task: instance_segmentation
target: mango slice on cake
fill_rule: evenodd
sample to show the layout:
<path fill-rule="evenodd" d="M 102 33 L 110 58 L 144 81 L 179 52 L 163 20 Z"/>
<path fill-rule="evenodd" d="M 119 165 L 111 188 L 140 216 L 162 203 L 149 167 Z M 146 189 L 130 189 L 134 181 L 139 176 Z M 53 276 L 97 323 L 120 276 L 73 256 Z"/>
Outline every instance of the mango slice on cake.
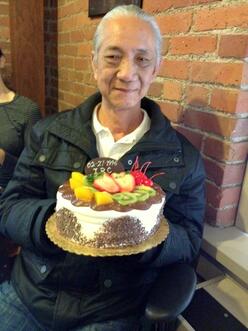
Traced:
<path fill-rule="evenodd" d="M 111 194 L 107 192 L 95 192 L 94 194 L 95 200 L 97 205 L 103 205 L 108 204 L 113 202 L 113 199 Z"/>
<path fill-rule="evenodd" d="M 74 189 L 74 193 L 77 199 L 87 202 L 91 202 L 94 196 L 94 190 L 93 190 L 89 187 L 85 186 L 81 186 Z"/>

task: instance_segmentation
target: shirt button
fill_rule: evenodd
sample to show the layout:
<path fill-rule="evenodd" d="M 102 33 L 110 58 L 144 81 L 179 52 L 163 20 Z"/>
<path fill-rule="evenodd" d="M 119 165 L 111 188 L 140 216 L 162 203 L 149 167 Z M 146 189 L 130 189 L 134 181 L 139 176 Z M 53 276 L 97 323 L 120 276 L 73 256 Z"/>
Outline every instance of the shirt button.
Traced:
<path fill-rule="evenodd" d="M 80 162 L 76 162 L 73 164 L 73 168 L 78 169 L 81 165 L 81 163 Z"/>
<path fill-rule="evenodd" d="M 46 156 L 45 155 L 41 155 L 39 158 L 40 163 L 41 162 L 44 162 L 46 160 Z"/>
<path fill-rule="evenodd" d="M 104 285 L 106 288 L 110 288 L 112 285 L 112 281 L 110 279 L 106 279 L 105 281 L 104 279 Z"/>
<path fill-rule="evenodd" d="M 132 160 L 128 160 L 128 165 L 132 165 L 133 161 Z"/>
<path fill-rule="evenodd" d="M 40 271 L 43 275 L 47 270 L 47 269 L 46 265 L 42 265 L 40 269 Z"/>
<path fill-rule="evenodd" d="M 177 184 L 174 182 L 170 182 L 169 185 L 170 188 L 174 190 L 175 188 L 176 190 Z"/>
<path fill-rule="evenodd" d="M 173 159 L 175 163 L 179 163 L 180 160 L 179 157 L 174 157 L 174 159 Z"/>

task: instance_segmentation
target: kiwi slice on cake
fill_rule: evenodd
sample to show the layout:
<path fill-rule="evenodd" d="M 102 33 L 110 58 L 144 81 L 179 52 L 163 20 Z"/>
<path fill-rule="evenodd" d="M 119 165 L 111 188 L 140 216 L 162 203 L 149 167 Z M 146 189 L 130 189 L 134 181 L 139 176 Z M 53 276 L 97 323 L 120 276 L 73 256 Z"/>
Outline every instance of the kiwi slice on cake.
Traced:
<path fill-rule="evenodd" d="M 149 193 L 144 190 L 140 190 L 138 189 L 134 191 L 133 194 L 135 194 L 137 198 L 137 200 L 141 202 L 145 201 L 150 197 Z"/>
<path fill-rule="evenodd" d="M 135 194 L 128 192 L 123 192 L 121 193 L 117 193 L 112 195 L 112 198 L 120 204 L 123 205 L 127 205 L 132 204 L 137 202 L 138 200 Z"/>
<path fill-rule="evenodd" d="M 156 190 L 149 186 L 143 185 L 139 185 L 138 187 L 137 185 L 134 192 L 145 192 L 149 194 L 149 197 L 155 196 L 156 194 Z"/>

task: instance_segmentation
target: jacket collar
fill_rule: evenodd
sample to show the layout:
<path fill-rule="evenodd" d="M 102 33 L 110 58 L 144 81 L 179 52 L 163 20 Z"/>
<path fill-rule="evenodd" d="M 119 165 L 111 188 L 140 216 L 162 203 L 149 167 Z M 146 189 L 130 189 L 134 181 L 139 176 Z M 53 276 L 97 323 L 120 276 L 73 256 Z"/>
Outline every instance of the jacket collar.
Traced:
<path fill-rule="evenodd" d="M 98 156 L 96 148 L 96 139 L 91 127 L 91 123 L 93 111 L 96 105 L 101 102 L 101 93 L 96 93 L 91 96 L 83 103 L 73 110 L 70 110 L 59 113 L 56 119 L 48 129 L 49 132 L 77 146 L 88 154 L 90 158 L 94 158 Z M 161 146 L 166 149 L 173 150 L 177 150 L 181 149 L 181 144 L 176 134 L 175 130 L 173 130 L 168 119 L 162 114 L 159 106 L 153 101 L 147 98 L 142 98 L 141 107 L 146 110 L 151 120 L 151 128 L 133 148 L 132 151 L 152 150 L 161 149 Z"/>

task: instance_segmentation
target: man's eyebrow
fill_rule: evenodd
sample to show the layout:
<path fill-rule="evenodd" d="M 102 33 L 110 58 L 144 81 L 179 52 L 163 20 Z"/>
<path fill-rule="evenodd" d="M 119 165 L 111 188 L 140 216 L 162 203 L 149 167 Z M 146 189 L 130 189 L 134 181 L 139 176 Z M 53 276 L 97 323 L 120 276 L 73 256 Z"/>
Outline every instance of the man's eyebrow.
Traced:
<path fill-rule="evenodd" d="M 107 51 L 117 51 L 121 52 L 121 49 L 119 47 L 113 46 L 109 46 L 104 50 Z"/>
<path fill-rule="evenodd" d="M 120 48 L 116 46 L 109 46 L 104 50 L 107 51 L 115 51 L 122 52 L 123 54 L 123 50 Z M 140 53 L 147 54 L 153 53 L 148 49 L 138 48 L 140 49 L 136 49 L 134 50 Z"/>

